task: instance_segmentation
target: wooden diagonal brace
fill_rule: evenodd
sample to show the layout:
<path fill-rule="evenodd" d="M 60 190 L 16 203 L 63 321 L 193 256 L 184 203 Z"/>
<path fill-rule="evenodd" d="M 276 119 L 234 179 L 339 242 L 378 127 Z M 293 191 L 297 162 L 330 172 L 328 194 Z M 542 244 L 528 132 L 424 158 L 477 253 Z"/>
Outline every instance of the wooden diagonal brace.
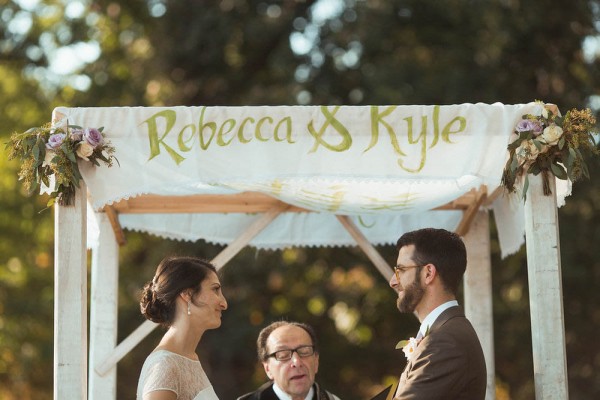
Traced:
<path fill-rule="evenodd" d="M 122 246 L 126 244 L 126 239 L 118 218 L 118 214 L 116 210 L 111 206 L 109 205 L 104 207 L 104 211 L 106 214 L 113 229 L 117 243 Z"/>
<path fill-rule="evenodd" d="M 481 206 L 486 200 L 487 196 L 487 189 L 485 186 L 481 186 L 479 190 L 476 193 L 475 198 L 465 211 L 463 211 L 463 216 L 458 226 L 455 231 L 459 236 L 464 236 L 468 232 L 472 222 L 475 217 L 477 212 Z"/>

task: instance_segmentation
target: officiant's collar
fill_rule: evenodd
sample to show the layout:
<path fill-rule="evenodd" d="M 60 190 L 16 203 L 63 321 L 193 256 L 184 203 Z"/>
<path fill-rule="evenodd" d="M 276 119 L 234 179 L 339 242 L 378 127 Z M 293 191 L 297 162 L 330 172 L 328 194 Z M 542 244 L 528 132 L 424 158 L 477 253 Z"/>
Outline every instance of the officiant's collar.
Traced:
<path fill-rule="evenodd" d="M 273 385 L 273 390 L 277 396 L 280 400 L 292 400 L 291 396 L 286 393 L 274 382 Z M 305 400 L 311 400 L 313 399 L 314 391 L 314 384 L 310 389 L 305 398 Z"/>

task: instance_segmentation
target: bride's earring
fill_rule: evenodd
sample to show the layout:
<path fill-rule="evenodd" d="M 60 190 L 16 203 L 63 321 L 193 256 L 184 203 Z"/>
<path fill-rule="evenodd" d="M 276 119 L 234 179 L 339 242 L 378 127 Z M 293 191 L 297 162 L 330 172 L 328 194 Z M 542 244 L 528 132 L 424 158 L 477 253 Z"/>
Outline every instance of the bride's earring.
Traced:
<path fill-rule="evenodd" d="M 191 314 L 191 301 L 188 301 L 187 304 L 187 315 L 190 316 Z"/>

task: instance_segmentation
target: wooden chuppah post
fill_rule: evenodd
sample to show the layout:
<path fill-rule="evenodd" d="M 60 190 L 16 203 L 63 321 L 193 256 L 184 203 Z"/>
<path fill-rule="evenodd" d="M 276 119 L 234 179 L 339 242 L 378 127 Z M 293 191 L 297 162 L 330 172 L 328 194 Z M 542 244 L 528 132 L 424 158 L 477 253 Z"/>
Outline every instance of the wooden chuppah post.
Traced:
<path fill-rule="evenodd" d="M 464 277 L 464 306 L 465 314 L 472 323 L 481 343 L 485 358 L 487 373 L 487 379 L 486 400 L 495 400 L 495 364 L 493 318 L 491 265 L 490 246 L 489 215 L 487 210 L 479 210 L 475 215 L 467 232 L 463 238 L 467 249 L 467 267 Z"/>
<path fill-rule="evenodd" d="M 564 318 L 559 235 L 555 181 L 552 175 L 549 180 L 551 196 L 543 196 L 543 183 L 541 175 L 529 175 L 529 188 L 525 205 L 525 223 L 531 323 L 535 389 L 535 397 L 539 400 L 562 400 L 568 398 L 568 382 L 567 377 Z"/>
<path fill-rule="evenodd" d="M 96 213 L 99 231 L 99 239 L 97 248 L 92 251 L 91 290 L 90 319 L 90 365 L 92 366 L 110 354 L 117 342 L 118 314 L 118 299 L 119 251 L 118 240 L 112 228 L 109 216 L 105 213 Z M 114 399 L 116 395 L 116 367 L 114 367 L 103 376 L 99 376 L 91 367 L 89 371 L 89 399 Z"/>
<path fill-rule="evenodd" d="M 55 205 L 55 241 L 54 334 L 54 391 L 54 399 L 85 399 L 87 395 L 87 259 L 86 242 L 87 224 L 86 215 L 87 211 L 86 186 L 84 182 L 80 180 L 80 188 L 75 192 L 74 205 L 68 206 Z"/>

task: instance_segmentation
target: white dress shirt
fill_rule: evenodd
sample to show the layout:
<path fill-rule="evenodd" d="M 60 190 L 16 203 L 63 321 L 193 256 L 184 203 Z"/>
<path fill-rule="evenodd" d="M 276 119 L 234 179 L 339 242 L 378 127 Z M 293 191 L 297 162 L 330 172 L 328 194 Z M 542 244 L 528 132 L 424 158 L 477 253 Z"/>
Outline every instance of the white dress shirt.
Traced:
<path fill-rule="evenodd" d="M 437 319 L 442 312 L 449 308 L 453 306 L 458 306 L 457 300 L 451 300 L 440 305 L 430 312 L 423 320 L 419 329 L 417 336 L 417 338 L 421 338 L 425 336 L 428 331 Z"/>
<path fill-rule="evenodd" d="M 275 393 L 280 400 L 292 400 L 291 396 L 286 393 L 274 382 L 273 387 L 273 389 Z M 314 389 L 312 385 L 307 395 L 304 400 L 312 400 L 314 393 Z"/>

